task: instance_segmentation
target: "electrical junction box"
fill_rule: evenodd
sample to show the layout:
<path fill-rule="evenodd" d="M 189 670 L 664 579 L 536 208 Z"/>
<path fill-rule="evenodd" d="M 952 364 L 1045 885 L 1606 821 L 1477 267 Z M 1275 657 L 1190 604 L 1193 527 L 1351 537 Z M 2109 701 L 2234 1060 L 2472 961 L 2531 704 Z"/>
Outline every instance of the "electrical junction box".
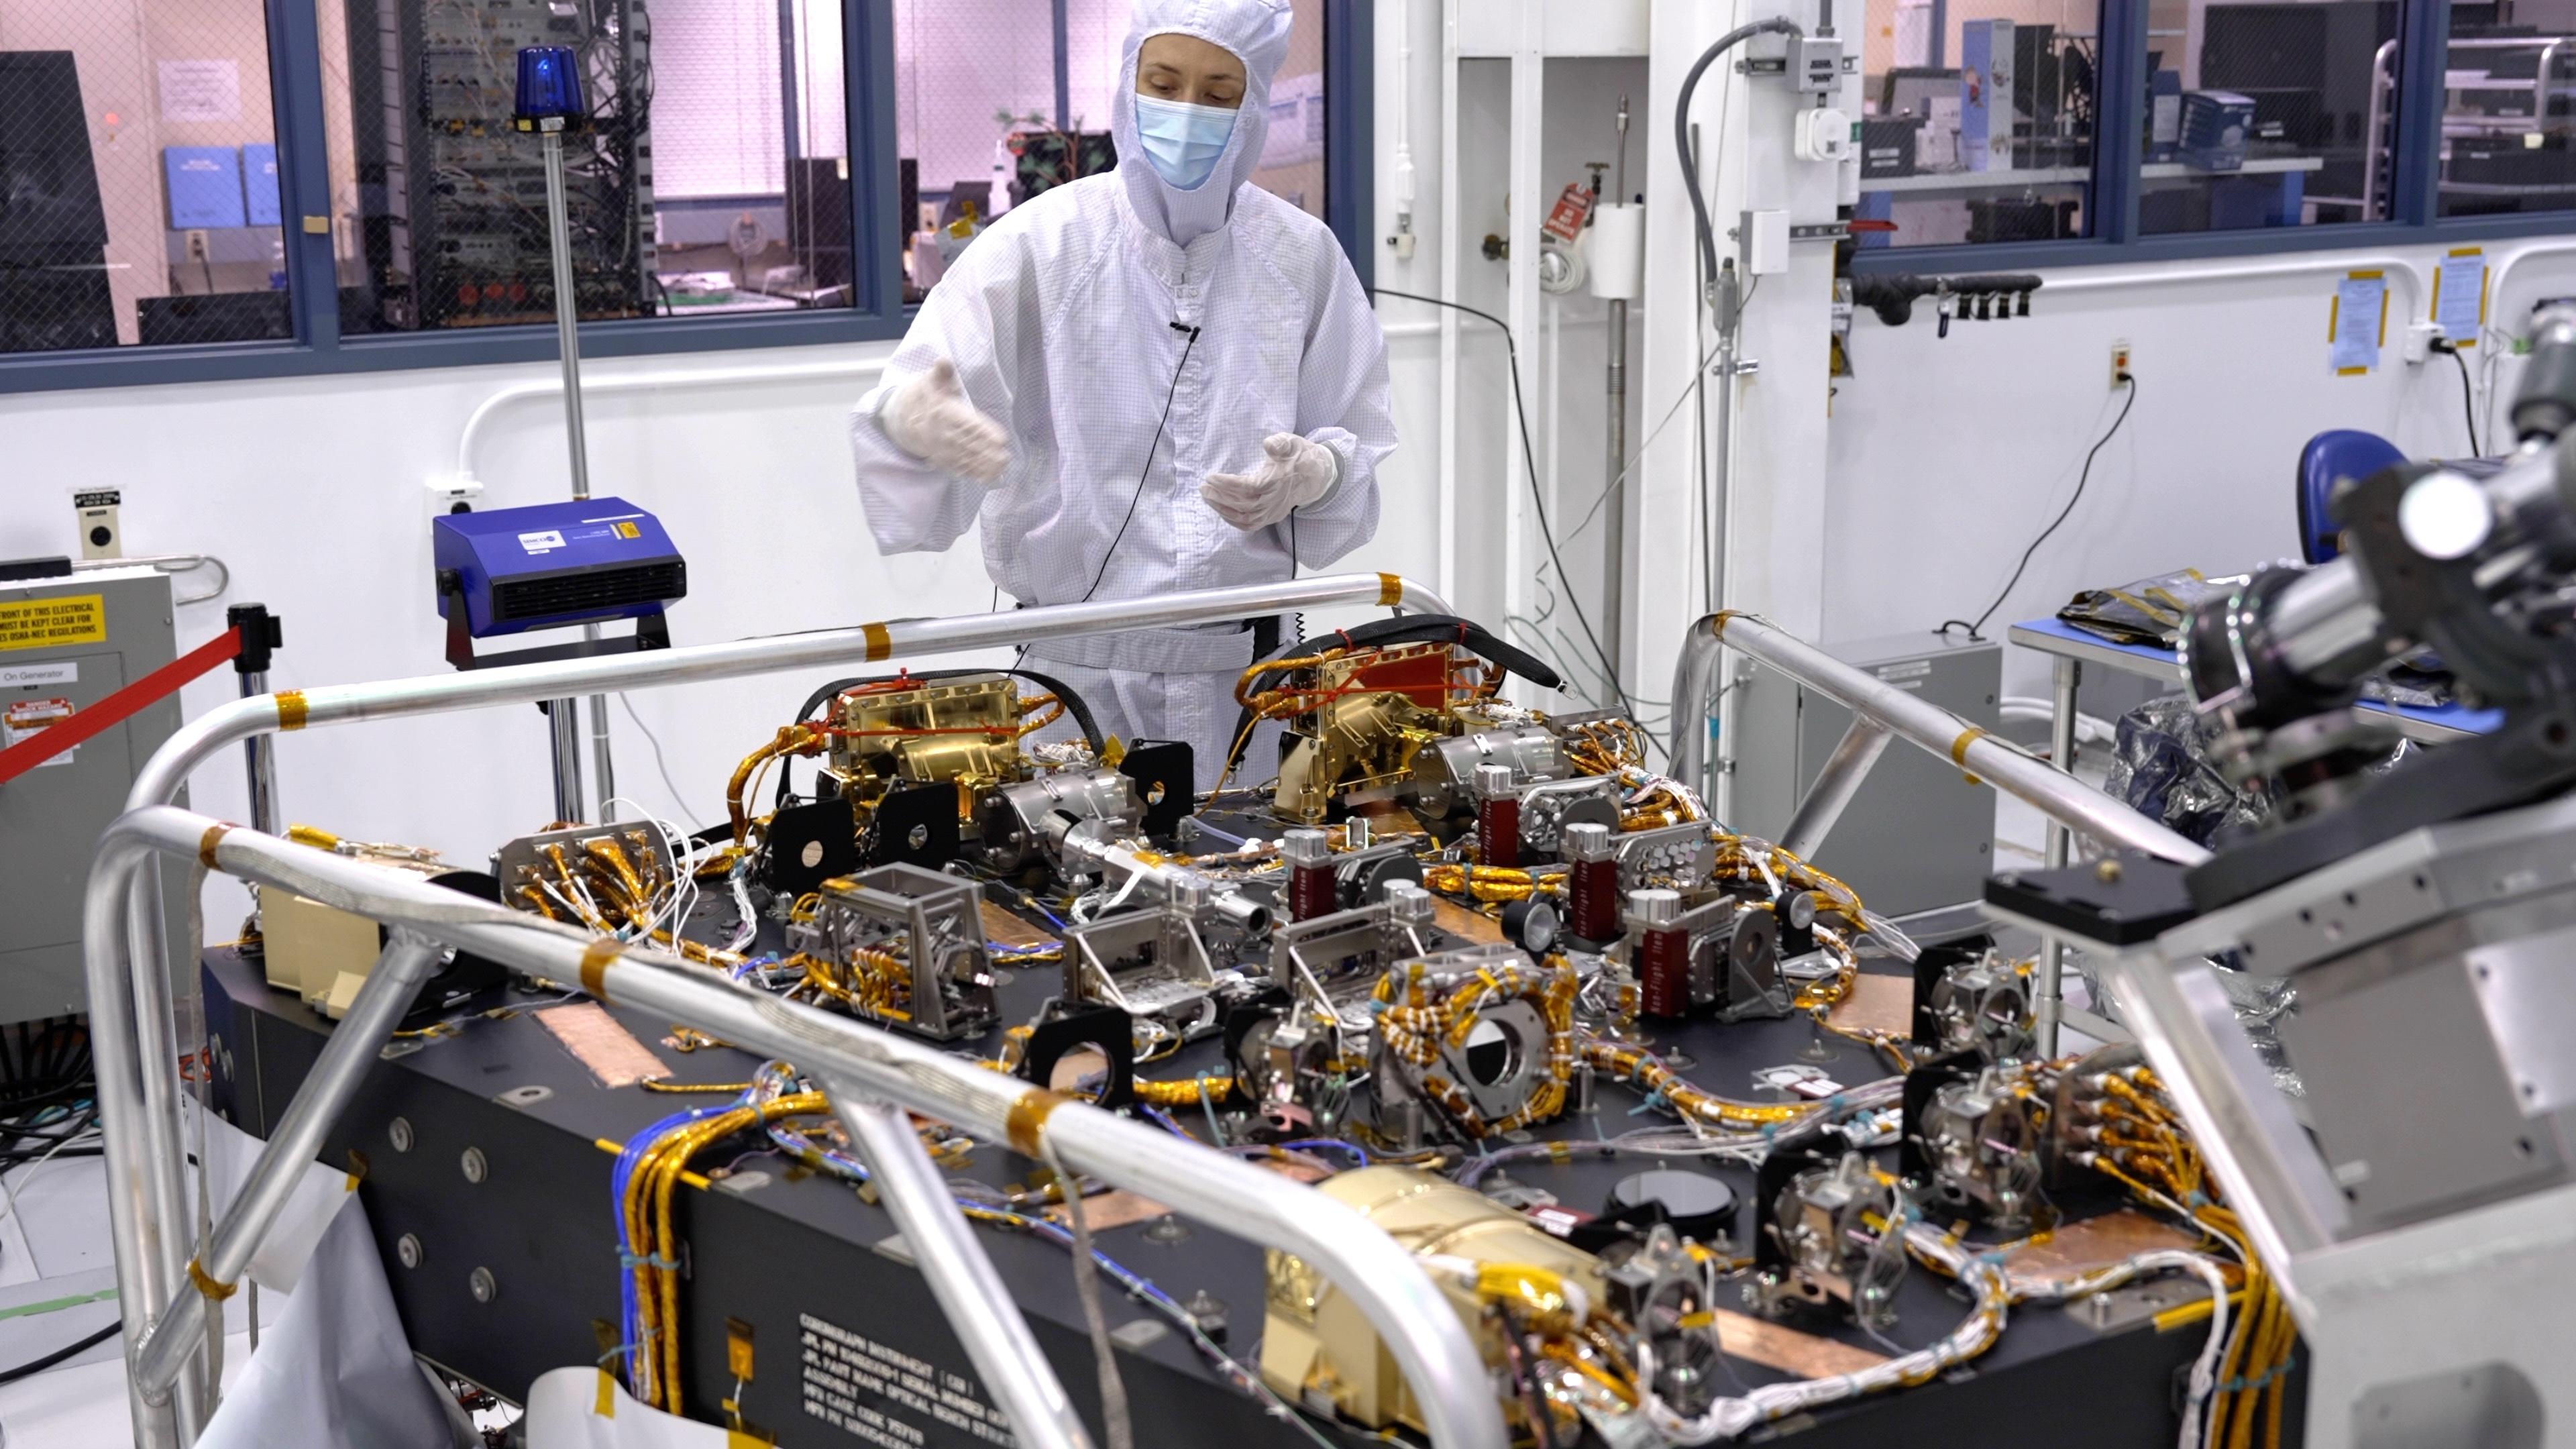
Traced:
<path fill-rule="evenodd" d="M 97 839 L 122 811 L 137 769 L 182 723 L 178 696 L 172 693 L 98 736 L 0 786 L 0 1022 L 18 1022 L 87 1011 L 82 951 L 83 896 Z M 15 743 L 76 714 L 176 657 L 172 579 L 147 564 L 0 582 L 0 744 Z M 165 861 L 160 873 L 164 899 L 164 931 L 172 972 L 193 971 L 197 944 L 187 937 L 184 890 L 190 871 L 186 861 Z"/>
<path fill-rule="evenodd" d="M 1868 907 L 1892 918 L 1976 901 L 1994 868 L 1995 793 L 1989 785 L 1969 783 L 1960 770 L 1901 739 L 1892 739 L 1813 857 L 1818 867 L 1856 885 Z M 1733 721 L 1732 827 L 1775 841 L 1852 721 L 1849 710 L 1756 663 L 1749 679 L 1735 688 L 1740 700 Z M 2001 645 L 1914 633 L 1823 647 L 1830 655 L 1989 731 L 2000 729 Z"/>
<path fill-rule="evenodd" d="M 1740 239 L 1747 275 L 1761 276 L 1788 272 L 1790 263 L 1790 216 L 1786 210 L 1749 210 L 1741 213 Z"/>
<path fill-rule="evenodd" d="M 1788 49 L 1788 75 L 1798 89 L 1819 96 L 1830 96 L 1839 89 L 1843 73 L 1844 48 L 1841 39 L 1828 36 L 1801 36 L 1792 40 Z"/>
<path fill-rule="evenodd" d="M 433 520 L 433 554 L 441 616 L 454 626 L 462 609 L 467 633 L 476 639 L 616 619 L 658 620 L 664 603 L 686 596 L 685 564 L 659 522 L 649 513 L 613 496 L 439 516 Z"/>

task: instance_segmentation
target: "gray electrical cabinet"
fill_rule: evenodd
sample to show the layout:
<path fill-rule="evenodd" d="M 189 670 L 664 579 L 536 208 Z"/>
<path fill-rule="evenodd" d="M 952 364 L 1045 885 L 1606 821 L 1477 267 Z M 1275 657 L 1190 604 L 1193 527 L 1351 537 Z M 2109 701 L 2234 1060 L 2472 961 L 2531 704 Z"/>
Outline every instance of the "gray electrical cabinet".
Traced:
<path fill-rule="evenodd" d="M 97 842 L 105 826 L 121 813 L 136 770 L 181 724 L 180 704 L 174 692 L 69 752 L 0 785 L 0 1024 L 86 1012 L 81 929 L 84 891 Z M 141 565 L 0 584 L 0 732 L 11 743 L 80 712 L 176 657 L 171 577 Z M 175 974 L 194 953 L 185 941 L 185 868 L 163 869 L 165 934 Z"/>
<path fill-rule="evenodd" d="M 1992 788 L 1968 781 L 1959 769 L 1901 740 L 1892 740 L 1815 855 L 1814 864 L 1848 883 L 1871 909 L 1893 918 L 1978 900 L 1992 864 L 1996 809 Z M 1843 707 L 1758 664 L 1744 663 L 1733 750 L 1733 827 L 1775 840 L 1849 725 L 1852 716 Z M 1927 632 L 1823 646 L 1825 652 L 1991 732 L 1999 728 L 2000 645 L 1955 641 Z"/>

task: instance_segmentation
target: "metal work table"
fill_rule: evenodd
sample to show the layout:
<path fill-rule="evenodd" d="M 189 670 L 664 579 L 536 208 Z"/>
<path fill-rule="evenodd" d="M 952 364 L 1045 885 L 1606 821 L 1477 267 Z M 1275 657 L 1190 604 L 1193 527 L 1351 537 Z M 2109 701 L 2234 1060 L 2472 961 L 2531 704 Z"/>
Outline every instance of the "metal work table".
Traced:
<path fill-rule="evenodd" d="M 454 1035 L 388 1048 L 327 1140 L 321 1160 L 356 1171 L 405 1330 L 416 1352 L 507 1397 L 522 1398 L 535 1374 L 601 1356 L 595 1321 L 614 1321 L 620 1284 L 607 1151 L 684 1105 L 721 1100 L 602 1086 L 531 1012 L 473 1021 Z M 692 1166 L 714 1180 L 674 1204 L 690 1267 L 682 1294 L 685 1401 L 702 1417 L 736 1388 L 727 1357 L 729 1319 L 753 1328 L 757 1367 L 739 1399 L 747 1421 L 796 1445 L 855 1443 L 808 1413 L 802 1343 L 836 1328 L 933 1366 L 937 1380 L 989 1405 L 958 1341 L 904 1252 L 887 1211 L 847 1185 L 754 1149 L 711 1152 Z M 2163 1446 L 2176 1435 L 2172 1385 L 2202 1342 L 2190 1325 L 2156 1326 L 2157 1312 L 2197 1300 L 2199 1289 L 2177 1279 L 2124 1289 L 2115 1312 L 2022 1309 L 1992 1352 L 1934 1384 L 1839 1406 L 1804 1422 L 1800 1443 L 1836 1449 L 1891 1441 Z M 268 989 L 257 961 L 220 947 L 203 958 L 209 1028 L 218 1038 L 216 1104 L 253 1133 L 268 1133 L 313 1062 L 331 1026 L 287 993 Z M 1105 1294 L 1141 1444 L 1293 1445 L 1314 1442 L 1226 1385 L 1157 1314 L 1119 1297 L 1113 1283 Z M 1138 1221 L 1096 1230 L 1099 1249 L 1186 1303 L 1202 1290 L 1223 1305 L 1230 1353 L 1252 1365 L 1263 1324 L 1265 1265 L 1258 1249 L 1203 1228 L 1169 1243 Z M 1753 1098 L 1752 1071 L 1804 1062 L 1850 1085 L 1886 1075 L 1885 1063 L 1859 1044 L 1818 1033 L 1797 1018 L 1723 1025 L 1701 1019 L 1655 1037 L 1695 1059 L 1686 1076 L 1726 1094 Z M 1065 1251 L 1022 1234 L 975 1230 L 1074 1401 L 1096 1422 L 1096 1380 Z M 669 1023 L 635 1007 L 606 1007 L 681 1082 L 743 1082 L 759 1060 L 724 1046 L 676 1052 Z M 1643 1157 L 1511 1164 L 1510 1179 L 1589 1213 L 1619 1179 L 1665 1163 Z M 1955 1285 L 1917 1267 L 1887 1338 L 1910 1350 L 1952 1330 L 1963 1307 Z M 1570 1113 L 1535 1136 L 1587 1139 L 1663 1123 L 1628 1085 L 1601 1081 L 1591 1113 Z M 1023 1022 L 1060 986 L 1059 966 L 1004 968 L 1002 1018 Z M 870 1404 L 932 1448 L 992 1442 L 910 1404 Z M 1825 1353 L 1890 1351 L 1849 1325 L 1809 1324 L 1783 1341 Z M 978 1146 L 961 1170 L 987 1184 L 1025 1182 L 1038 1165 L 1011 1152 Z M 1139 1074 L 1175 1080 L 1221 1068 L 1216 1042 L 1203 1041 Z M 1752 1229 L 1751 1170 L 1711 1166 L 1739 1194 L 1738 1249 Z M 1730 1353 L 1730 1391 L 1788 1376 Z M 1902 1000 L 1905 967 L 1875 961 L 1865 969 Z M 712 934 L 731 907 L 708 902 L 689 935 Z M 502 1005 L 547 1006 L 553 998 L 512 990 Z M 999 1033 L 957 1048 L 988 1056 Z M 1354 1445 L 1378 1441 L 1354 1430 L 1334 1437 Z M 481 1173 L 460 1169 L 470 1149 Z"/>
<path fill-rule="evenodd" d="M 2115 643 L 2049 617 L 2010 625 L 2009 642 L 2053 656 L 2052 669 L 2058 685 L 2053 701 L 2052 738 L 2070 732 L 2082 664 L 2091 664 L 2152 679 L 2181 681 L 2181 667 L 2175 651 Z M 2502 720 L 2502 712 L 2455 705 L 2428 708 L 2365 700 L 2361 707 L 2389 715 L 2405 738 L 2434 745 L 2493 731 Z"/>

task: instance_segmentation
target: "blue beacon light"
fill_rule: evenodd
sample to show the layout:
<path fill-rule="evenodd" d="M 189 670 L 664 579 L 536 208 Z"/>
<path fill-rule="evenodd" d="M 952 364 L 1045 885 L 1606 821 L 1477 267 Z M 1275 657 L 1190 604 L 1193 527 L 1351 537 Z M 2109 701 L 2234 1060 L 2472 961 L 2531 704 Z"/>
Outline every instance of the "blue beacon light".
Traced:
<path fill-rule="evenodd" d="M 534 46 L 519 50 L 514 124 L 521 130 L 537 130 L 548 120 L 575 123 L 587 113 L 577 52 L 570 47 Z"/>

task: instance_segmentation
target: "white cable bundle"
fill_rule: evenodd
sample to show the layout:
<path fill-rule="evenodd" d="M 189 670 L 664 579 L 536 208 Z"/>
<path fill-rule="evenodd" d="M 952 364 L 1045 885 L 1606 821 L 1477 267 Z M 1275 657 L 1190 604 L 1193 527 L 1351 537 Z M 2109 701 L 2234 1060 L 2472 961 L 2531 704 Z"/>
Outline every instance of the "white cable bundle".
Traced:
<path fill-rule="evenodd" d="M 1631 203 L 1604 203 L 1594 208 L 1594 219 L 1587 245 L 1591 294 L 1602 299 L 1636 301 L 1641 293 L 1644 250 L 1644 206 Z"/>

